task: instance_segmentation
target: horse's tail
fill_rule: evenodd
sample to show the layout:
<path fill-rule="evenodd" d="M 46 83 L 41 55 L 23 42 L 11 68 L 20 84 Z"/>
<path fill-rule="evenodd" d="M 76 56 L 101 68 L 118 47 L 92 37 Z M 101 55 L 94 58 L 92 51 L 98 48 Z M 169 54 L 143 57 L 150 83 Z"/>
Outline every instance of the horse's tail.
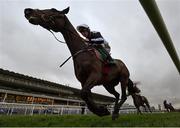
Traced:
<path fill-rule="evenodd" d="M 136 86 L 134 84 L 132 81 L 132 80 L 129 79 L 128 82 L 128 90 L 129 94 L 138 93 L 140 93 L 140 89 Z"/>

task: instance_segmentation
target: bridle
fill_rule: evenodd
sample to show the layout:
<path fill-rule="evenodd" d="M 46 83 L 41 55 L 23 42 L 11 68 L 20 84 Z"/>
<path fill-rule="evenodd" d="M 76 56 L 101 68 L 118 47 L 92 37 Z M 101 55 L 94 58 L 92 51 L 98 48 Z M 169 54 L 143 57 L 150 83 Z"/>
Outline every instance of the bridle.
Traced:
<path fill-rule="evenodd" d="M 55 21 L 54 23 L 55 18 L 59 17 L 56 15 L 51 15 L 47 17 L 49 18 L 45 18 L 45 15 L 47 14 L 43 14 L 42 13 L 41 18 L 44 22 L 51 24 L 50 25 L 53 24 L 51 25 L 55 25 Z M 61 43 L 65 44 L 67 43 L 58 39 L 50 28 L 43 27 L 46 29 L 52 34 L 57 41 Z"/>
<path fill-rule="evenodd" d="M 48 18 L 45 18 L 45 14 L 46 16 L 45 12 L 42 16 L 41 14 L 41 19 L 45 22 L 47 23 L 48 22 L 53 25 L 55 25 L 56 24 L 54 20 L 59 17 L 61 17 L 57 15 L 59 14 L 54 15 L 56 14 L 52 15 L 49 15 Z M 63 16 L 65 23 L 63 27 L 62 29 L 61 27 L 61 30 L 65 30 L 69 32 L 75 36 L 77 37 L 77 35 L 72 31 L 68 29 L 67 29 L 66 25 L 65 14 L 64 17 Z M 44 29 L 46 29 L 51 33 L 58 42 L 66 44 L 66 42 L 64 42 L 58 39 L 55 35 L 51 29 L 47 28 Z"/>

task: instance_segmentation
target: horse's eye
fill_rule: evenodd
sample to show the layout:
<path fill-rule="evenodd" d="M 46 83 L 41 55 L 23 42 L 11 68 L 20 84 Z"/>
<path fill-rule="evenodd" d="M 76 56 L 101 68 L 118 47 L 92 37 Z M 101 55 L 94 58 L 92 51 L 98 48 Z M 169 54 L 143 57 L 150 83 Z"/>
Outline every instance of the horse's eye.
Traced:
<path fill-rule="evenodd" d="M 52 8 L 51 11 L 56 12 L 58 11 L 54 8 Z"/>

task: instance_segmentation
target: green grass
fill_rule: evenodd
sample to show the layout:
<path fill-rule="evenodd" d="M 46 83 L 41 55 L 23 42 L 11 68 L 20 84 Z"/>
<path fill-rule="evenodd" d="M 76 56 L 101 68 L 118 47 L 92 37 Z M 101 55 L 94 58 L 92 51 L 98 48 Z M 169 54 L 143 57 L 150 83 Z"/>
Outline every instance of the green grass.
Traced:
<path fill-rule="evenodd" d="M 53 115 L 39 115 L 29 116 L 15 115 L 9 116 L 1 115 L 0 118 L 0 127 L 28 127 L 62 127 L 60 126 L 67 127 L 120 127 L 118 126 L 131 127 L 133 126 L 140 127 L 180 127 L 180 113 L 159 113 L 155 114 L 146 114 L 140 115 L 134 114 L 120 115 L 120 116 L 117 120 L 113 121 L 111 120 L 111 116 L 101 117 L 100 117 L 93 115 L 65 115 L 61 116 Z"/>

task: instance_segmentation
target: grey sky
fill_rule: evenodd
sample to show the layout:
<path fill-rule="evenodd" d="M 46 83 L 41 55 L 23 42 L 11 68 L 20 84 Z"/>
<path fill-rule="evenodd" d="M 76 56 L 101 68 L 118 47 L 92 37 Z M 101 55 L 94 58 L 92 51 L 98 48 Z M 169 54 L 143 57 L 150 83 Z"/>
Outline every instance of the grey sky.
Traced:
<path fill-rule="evenodd" d="M 38 26 L 31 25 L 24 17 L 24 8 L 28 7 L 41 9 L 54 8 L 61 10 L 69 6 L 70 6 L 70 11 L 67 15 L 72 24 L 76 26 L 82 23 L 88 24 L 92 30 L 100 31 L 104 37 L 110 44 L 112 49 L 111 53 L 113 58 L 119 58 L 126 64 L 131 74 L 131 79 L 135 81 L 140 81 L 141 83 L 140 87 L 143 95 L 147 97 L 152 105 L 162 104 L 163 100 L 166 99 L 171 102 L 176 107 L 180 107 L 180 78 L 177 70 L 148 18 L 138 0 L 71 0 L 0 0 L 0 7 L 0 68 L 6 69 L 12 71 L 62 84 L 67 84 L 70 86 L 81 89 L 80 83 L 76 79 L 74 75 L 74 69 L 71 60 L 64 65 L 61 69 L 57 67 L 71 55 L 66 46 L 66 45 L 58 43 L 48 31 Z M 158 0 L 157 3 L 173 41 L 178 54 L 180 55 L 180 8 L 180 0 Z M 103 87 L 95 87 L 92 91 L 111 96 Z M 64 40 L 60 33 L 56 33 L 56 34 L 60 40 Z M 120 92 L 120 87 L 115 88 Z"/>

